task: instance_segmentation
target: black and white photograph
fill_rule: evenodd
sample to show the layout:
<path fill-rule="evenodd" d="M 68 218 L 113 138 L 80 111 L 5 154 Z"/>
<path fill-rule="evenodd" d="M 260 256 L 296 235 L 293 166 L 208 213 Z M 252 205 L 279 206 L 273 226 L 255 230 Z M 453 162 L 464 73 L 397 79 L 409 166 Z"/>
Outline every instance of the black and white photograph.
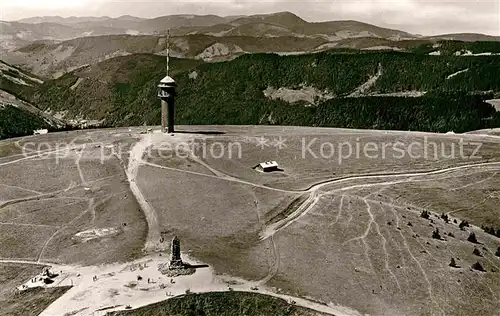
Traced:
<path fill-rule="evenodd" d="M 500 2 L 496 0 L 206 0 L 0 0 L 0 316 L 500 316 Z"/>

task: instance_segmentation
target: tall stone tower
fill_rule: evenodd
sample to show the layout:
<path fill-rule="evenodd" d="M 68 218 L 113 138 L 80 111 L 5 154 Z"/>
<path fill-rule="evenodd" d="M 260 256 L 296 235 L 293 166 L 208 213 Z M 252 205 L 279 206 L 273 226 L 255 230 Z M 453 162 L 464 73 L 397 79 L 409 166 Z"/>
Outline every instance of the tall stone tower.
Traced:
<path fill-rule="evenodd" d="M 167 75 L 160 82 L 158 86 L 158 96 L 161 100 L 161 114 L 162 132 L 174 133 L 174 110 L 176 91 L 176 84 L 173 78 L 169 76 L 169 49 L 170 33 L 168 30 L 167 41 Z M 166 117 L 168 112 L 168 118 Z"/>
<path fill-rule="evenodd" d="M 172 241 L 171 248 L 171 255 L 169 267 L 171 269 L 182 268 L 185 266 L 184 265 L 181 258 L 180 239 L 176 236 L 175 236 Z"/>
<path fill-rule="evenodd" d="M 158 96 L 161 100 L 161 112 L 162 132 L 174 133 L 174 115 L 175 93 L 176 82 L 168 75 L 161 80 L 158 86 L 159 90 L 158 92 Z M 166 110 L 168 106 L 168 111 Z"/>

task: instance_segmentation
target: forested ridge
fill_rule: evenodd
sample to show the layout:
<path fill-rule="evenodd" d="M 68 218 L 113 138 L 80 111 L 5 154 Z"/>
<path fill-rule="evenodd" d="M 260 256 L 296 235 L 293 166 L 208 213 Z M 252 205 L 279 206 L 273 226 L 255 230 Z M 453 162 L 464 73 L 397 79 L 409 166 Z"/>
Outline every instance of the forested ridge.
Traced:
<path fill-rule="evenodd" d="M 42 128 L 47 128 L 50 126 L 42 118 L 35 115 L 31 113 L 17 108 L 13 106 L 6 106 L 4 107 L 0 106 L 0 140 L 7 138 L 29 135 L 33 134 L 34 130 Z"/>
<path fill-rule="evenodd" d="M 192 60 L 172 59 L 171 71 L 179 86 L 176 107 L 176 124 L 274 124 L 410 130 L 445 132 L 451 130 L 460 132 L 500 125 L 499 119 L 493 107 L 483 101 L 499 96 L 500 88 L 500 59 L 496 56 L 430 56 L 425 54 L 393 52 L 324 52 L 297 56 L 279 56 L 275 54 L 248 54 L 231 61 L 210 64 Z M 44 83 L 35 97 L 38 106 L 44 109 L 68 111 L 73 116 L 79 115 L 92 119 L 105 119 L 108 126 L 160 124 L 160 108 L 156 93 L 156 85 L 166 73 L 166 57 L 142 54 L 116 58 L 103 62 L 88 70 L 70 73 L 61 78 Z M 291 104 L 282 100 L 266 98 L 263 91 L 270 87 L 275 88 L 300 89 L 306 85 L 333 96 L 332 100 L 321 100 L 312 106 L 301 101 Z M 352 99 L 347 96 L 378 73 L 380 66 L 383 72 L 364 95 Z M 395 96 L 369 96 L 373 94 L 393 93 L 415 91 L 425 95 L 414 98 Z M 69 89 L 80 77 L 82 82 L 74 89 Z"/>

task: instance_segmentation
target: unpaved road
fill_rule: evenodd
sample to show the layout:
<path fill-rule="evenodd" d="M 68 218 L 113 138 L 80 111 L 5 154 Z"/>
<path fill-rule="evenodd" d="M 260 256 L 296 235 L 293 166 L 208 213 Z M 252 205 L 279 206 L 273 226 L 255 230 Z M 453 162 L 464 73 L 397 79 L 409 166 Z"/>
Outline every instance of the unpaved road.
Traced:
<path fill-rule="evenodd" d="M 491 166 L 500 166 L 500 162 L 488 162 L 486 163 L 482 163 L 470 164 L 452 167 L 429 171 L 425 171 L 402 173 L 389 173 L 385 174 L 379 173 L 371 175 L 362 175 L 324 181 L 311 187 L 306 191 L 311 193 L 308 198 L 292 213 L 278 222 L 266 227 L 261 234 L 261 240 L 265 240 L 304 216 L 312 209 L 322 196 L 335 192 L 343 191 L 351 189 L 384 185 L 390 185 L 418 181 L 411 178 L 413 177 L 420 176 L 428 176 L 441 174 L 449 172 L 472 168 L 477 168 Z M 344 187 L 335 190 L 318 193 L 317 191 L 323 187 L 329 185 L 347 182 L 357 180 L 368 180 L 371 179 L 380 179 L 382 182 L 378 182 L 365 184 L 358 184 Z M 393 178 L 402 178 L 404 179 L 390 181 L 382 181 L 383 179 L 390 179 Z M 295 193 L 298 191 L 287 191 L 290 193 Z"/>
<path fill-rule="evenodd" d="M 142 137 L 132 148 L 130 152 L 129 163 L 126 172 L 130 187 L 131 190 L 144 213 L 145 214 L 148 226 L 148 234 L 144 249 L 144 250 L 149 251 L 154 250 L 159 243 L 161 236 L 160 228 L 157 214 L 153 207 L 148 203 L 139 188 L 136 182 L 139 167 L 143 162 L 143 156 L 147 148 L 152 145 L 152 135 L 148 134 Z"/>

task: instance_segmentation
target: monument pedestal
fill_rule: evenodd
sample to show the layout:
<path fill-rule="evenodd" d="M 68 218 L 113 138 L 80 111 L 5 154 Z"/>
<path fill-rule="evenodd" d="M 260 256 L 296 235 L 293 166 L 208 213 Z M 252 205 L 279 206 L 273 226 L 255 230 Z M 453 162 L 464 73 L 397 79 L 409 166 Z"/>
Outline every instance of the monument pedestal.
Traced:
<path fill-rule="evenodd" d="M 169 263 L 159 264 L 159 271 L 163 274 L 167 276 L 172 277 L 183 275 L 189 275 L 195 273 L 195 268 L 189 265 L 184 263 L 181 258 L 181 254 L 180 241 L 177 236 L 173 238 L 171 246 L 171 257 Z"/>

